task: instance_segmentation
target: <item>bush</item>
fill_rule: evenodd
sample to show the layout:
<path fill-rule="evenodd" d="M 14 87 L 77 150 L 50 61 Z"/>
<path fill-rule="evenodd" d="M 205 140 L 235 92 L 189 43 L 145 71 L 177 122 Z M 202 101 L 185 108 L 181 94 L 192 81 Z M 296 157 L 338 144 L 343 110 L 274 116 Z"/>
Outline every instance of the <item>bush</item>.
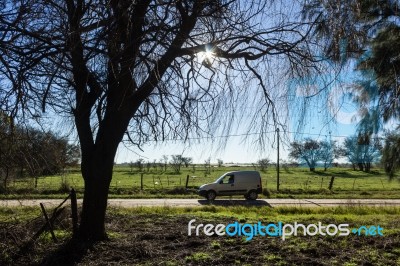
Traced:
<path fill-rule="evenodd" d="M 71 188 L 70 189 L 70 185 L 69 182 L 65 179 L 67 178 L 63 178 L 62 177 L 60 186 L 59 191 L 62 192 L 69 193 Z"/>
<path fill-rule="evenodd" d="M 272 197 L 271 196 L 271 194 L 269 190 L 270 189 L 264 188 L 262 192 L 262 194 L 268 198 Z"/>
<path fill-rule="evenodd" d="M 187 194 L 187 191 L 185 187 L 176 187 L 174 188 L 169 190 L 168 193 L 169 194 L 177 195 L 182 194 Z"/>

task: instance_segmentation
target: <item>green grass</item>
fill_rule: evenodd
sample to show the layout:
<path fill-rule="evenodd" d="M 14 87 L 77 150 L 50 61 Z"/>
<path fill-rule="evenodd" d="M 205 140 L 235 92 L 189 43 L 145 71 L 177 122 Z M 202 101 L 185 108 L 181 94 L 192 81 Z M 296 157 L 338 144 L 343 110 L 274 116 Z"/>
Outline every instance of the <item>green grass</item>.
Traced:
<path fill-rule="evenodd" d="M 223 206 L 207 205 L 206 206 L 190 207 L 175 207 L 165 206 L 147 207 L 143 206 L 128 208 L 109 208 L 109 212 L 126 215 L 127 214 L 168 214 L 172 215 L 185 214 L 195 214 L 204 217 L 217 213 L 224 216 L 229 217 L 234 215 L 261 216 L 269 217 L 279 215 L 308 215 L 312 214 L 314 215 L 319 214 L 323 215 L 327 214 L 338 215 L 350 214 L 357 215 L 377 214 L 390 215 L 400 215 L 400 207 L 392 206 L 375 207 L 367 206 L 346 206 L 309 208 L 305 207 L 287 206 L 281 206 L 273 208 L 268 207 L 262 208 L 258 206 L 244 206 L 236 205 L 225 207 Z M 3 209 L 8 209 L 6 208 L 0 208 L 0 212 Z M 32 209 L 31 207 L 27 207 L 27 209 Z"/>
<path fill-rule="evenodd" d="M 5 222 L 21 222 L 31 220 L 41 215 L 41 213 L 40 208 L 36 207 L 20 207 L 16 208 L 0 207 L 0 223 Z"/>
<path fill-rule="evenodd" d="M 400 217 L 400 207 L 375 207 L 349 206 L 308 208 L 294 207 L 286 207 L 268 208 L 237 206 L 226 207 L 214 206 L 190 207 L 180 208 L 164 206 L 166 207 L 146 207 L 124 208 L 110 208 L 108 212 L 112 215 L 126 216 L 135 215 L 157 215 L 161 217 L 174 217 L 181 216 L 188 221 L 194 217 L 200 221 L 204 221 L 233 219 L 242 223 L 255 223 L 259 221 L 268 222 L 276 222 L 281 221 L 285 223 L 292 223 L 296 222 L 309 223 L 316 223 L 320 222 L 323 224 L 338 223 L 348 223 L 350 227 L 358 227 L 362 225 L 379 225 L 384 228 L 384 232 L 385 236 L 400 234 L 400 222 L 397 217 Z M 217 249 L 215 242 L 210 242 L 213 248 Z"/>
<path fill-rule="evenodd" d="M 382 169 L 373 169 L 371 173 L 367 173 L 346 168 L 333 168 L 326 171 L 319 169 L 312 173 L 306 168 L 294 168 L 282 169 L 280 173 L 280 192 L 276 191 L 276 170 L 271 168 L 261 174 L 264 188 L 268 189 L 271 198 L 400 198 L 400 181 L 389 181 Z M 195 191 L 200 185 L 214 181 L 225 172 L 237 170 L 254 170 L 254 167 L 213 167 L 210 174 L 207 174 L 202 166 L 183 168 L 180 174 L 175 174 L 169 169 L 165 172 L 151 168 L 141 173 L 127 167 L 115 166 L 114 175 L 110 185 L 110 198 L 198 198 Z M 79 198 L 83 192 L 83 180 L 79 169 L 71 169 L 62 177 L 58 175 L 38 178 L 36 188 L 33 178 L 17 179 L 9 182 L 7 193 L 0 194 L 0 198 L 18 198 L 22 197 L 33 198 L 59 198 L 65 195 L 68 187 L 76 188 Z M 330 180 L 333 175 L 335 178 L 332 191 L 328 189 Z M 186 176 L 190 176 L 188 185 L 191 191 L 185 191 Z M 143 174 L 143 191 L 140 190 L 141 174 Z"/>
<path fill-rule="evenodd" d="M 154 207 L 108 208 L 106 227 L 111 240 L 97 244 L 86 253 L 79 263 L 96 265 L 110 263 L 133 265 L 180 265 L 184 263 L 194 265 L 323 265 L 364 265 L 366 261 L 374 265 L 395 265 L 399 262 L 400 250 L 400 207 L 317 207 L 313 208 L 283 207 L 271 208 L 267 207 L 219 206 L 203 206 L 199 207 Z M 208 237 L 203 235 L 188 237 L 187 232 L 187 224 L 192 219 L 196 219 L 195 224 L 206 223 L 216 224 L 220 223 L 225 224 L 236 221 L 243 223 L 251 223 L 259 221 L 265 223 L 281 221 L 285 223 L 297 222 L 307 224 L 320 222 L 325 225 L 330 224 L 349 223 L 351 227 L 379 225 L 384 228 L 384 236 L 369 237 L 352 235 L 346 236 L 289 236 L 284 242 L 280 238 L 255 236 L 250 242 L 241 237 L 214 236 Z M 32 252 L 16 261 L 11 256 L 17 246 L 9 237 L 1 239 L 0 244 L 4 249 L 0 256 L 0 262 L 5 261 L 11 265 L 15 261 L 19 265 L 39 263 L 70 237 L 70 228 L 66 230 L 59 226 L 54 231 L 60 243 L 54 244 L 49 233 L 43 234 L 37 241 Z M 13 228 L 18 232 L 30 235 L 34 234 L 37 226 L 43 224 L 43 220 L 29 231 L 23 229 L 30 226 L 32 218 L 36 215 L 40 216 L 40 209 L 36 207 L 24 208 L 0 208 L 0 230 L 3 235 L 10 233 L 5 228 Z M 65 215 L 62 225 L 66 223 L 70 216 Z"/>
<path fill-rule="evenodd" d="M 185 260 L 185 261 L 189 263 L 192 262 L 199 263 L 201 262 L 208 261 L 212 258 L 211 257 L 209 254 L 202 252 L 198 252 L 186 257 Z"/>
<path fill-rule="evenodd" d="M 208 205 L 210 206 L 190 207 L 179 208 L 166 206 L 160 207 L 146 207 L 124 208 L 109 208 L 109 214 L 128 215 L 156 214 L 169 216 L 184 215 L 199 217 L 206 219 L 223 218 L 228 218 L 235 217 L 239 222 L 244 221 L 252 222 L 260 220 L 280 220 L 288 222 L 296 221 L 296 219 L 309 221 L 316 220 L 329 222 L 329 219 L 334 219 L 341 222 L 348 221 L 354 223 L 374 222 L 378 220 L 384 221 L 400 217 L 400 207 L 380 207 L 358 206 L 319 207 L 317 208 L 291 207 L 262 208 L 255 206 L 251 207 L 247 206 L 233 206 L 227 207 Z M 397 229 L 400 233 L 400 228 Z"/>

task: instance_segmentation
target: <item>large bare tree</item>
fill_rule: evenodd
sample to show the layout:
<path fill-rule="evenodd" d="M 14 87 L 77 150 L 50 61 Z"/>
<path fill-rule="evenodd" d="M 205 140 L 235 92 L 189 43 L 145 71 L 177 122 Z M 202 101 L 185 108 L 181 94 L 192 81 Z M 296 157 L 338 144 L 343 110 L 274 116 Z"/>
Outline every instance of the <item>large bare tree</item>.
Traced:
<path fill-rule="evenodd" d="M 78 237 L 85 240 L 100 240 L 106 237 L 104 224 L 109 186 L 112 178 L 114 159 L 119 143 L 126 139 L 139 146 L 149 140 L 179 139 L 184 140 L 192 135 L 201 136 L 215 132 L 220 127 L 225 132 L 231 128 L 232 122 L 240 118 L 247 109 L 251 110 L 255 122 L 247 123 L 260 132 L 265 132 L 269 122 L 276 122 L 278 117 L 275 99 L 286 94 L 273 86 L 286 78 L 297 75 L 304 75 L 311 69 L 316 69 L 318 62 L 311 53 L 318 47 L 307 39 L 313 25 L 296 16 L 300 3 L 283 1 L 199 0 L 32 0 L 5 0 L 0 5 L 0 69 L 1 81 L 0 96 L 2 109 L 17 118 L 40 118 L 43 112 L 73 117 L 82 153 L 81 168 L 85 186 L 80 228 Z"/>

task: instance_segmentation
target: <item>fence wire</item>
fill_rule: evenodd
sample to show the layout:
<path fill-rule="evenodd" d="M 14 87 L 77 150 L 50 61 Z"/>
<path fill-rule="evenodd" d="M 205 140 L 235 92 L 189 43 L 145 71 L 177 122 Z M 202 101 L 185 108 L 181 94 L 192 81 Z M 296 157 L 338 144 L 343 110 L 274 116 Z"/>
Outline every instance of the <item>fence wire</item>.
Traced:
<path fill-rule="evenodd" d="M 34 250 L 46 246 L 49 242 L 53 242 L 50 232 L 43 214 L 39 206 L 35 207 L 28 207 L 6 208 L 1 208 L 0 233 L 0 265 L 13 265 L 23 256 L 25 261 L 31 257 L 35 256 Z M 52 222 L 52 229 L 59 243 L 64 239 L 70 237 L 72 234 L 71 209 L 67 201 L 63 206 L 59 208 L 59 216 L 54 216 L 54 206 L 45 206 L 46 211 Z"/>

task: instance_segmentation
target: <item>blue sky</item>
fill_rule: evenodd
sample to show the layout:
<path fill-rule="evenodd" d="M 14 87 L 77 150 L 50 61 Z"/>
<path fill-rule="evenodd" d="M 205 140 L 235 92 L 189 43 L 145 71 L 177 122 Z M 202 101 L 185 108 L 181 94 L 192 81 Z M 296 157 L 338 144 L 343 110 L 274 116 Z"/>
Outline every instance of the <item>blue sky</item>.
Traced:
<path fill-rule="evenodd" d="M 281 107 L 280 113 L 287 118 L 281 120 L 285 122 L 281 131 L 281 160 L 287 159 L 289 141 L 300 140 L 307 137 L 321 140 L 330 138 L 340 142 L 347 136 L 355 134 L 358 120 L 357 106 L 352 99 L 353 95 L 350 86 L 355 81 L 360 78 L 360 74 L 353 72 L 349 66 L 346 71 L 342 71 L 338 76 L 334 73 L 298 79 L 288 80 L 285 85 L 290 96 L 287 103 L 287 110 Z M 211 162 L 215 163 L 220 158 L 226 163 L 252 163 L 261 158 L 268 158 L 276 162 L 276 149 L 275 132 L 270 132 L 264 148 L 260 148 L 253 135 L 248 135 L 247 127 L 242 130 L 238 130 L 229 138 L 225 145 L 221 145 L 217 136 L 214 140 L 206 139 L 192 140 L 191 143 L 182 143 L 170 141 L 156 144 L 151 142 L 143 146 L 141 151 L 135 147 L 126 147 L 122 143 L 119 147 L 116 158 L 116 163 L 135 161 L 140 158 L 148 161 L 159 160 L 164 155 L 182 154 L 184 156 L 192 157 L 195 163 L 203 163 L 206 159 L 211 158 Z M 305 110 L 301 110 L 301 105 L 304 101 L 308 102 Z"/>

